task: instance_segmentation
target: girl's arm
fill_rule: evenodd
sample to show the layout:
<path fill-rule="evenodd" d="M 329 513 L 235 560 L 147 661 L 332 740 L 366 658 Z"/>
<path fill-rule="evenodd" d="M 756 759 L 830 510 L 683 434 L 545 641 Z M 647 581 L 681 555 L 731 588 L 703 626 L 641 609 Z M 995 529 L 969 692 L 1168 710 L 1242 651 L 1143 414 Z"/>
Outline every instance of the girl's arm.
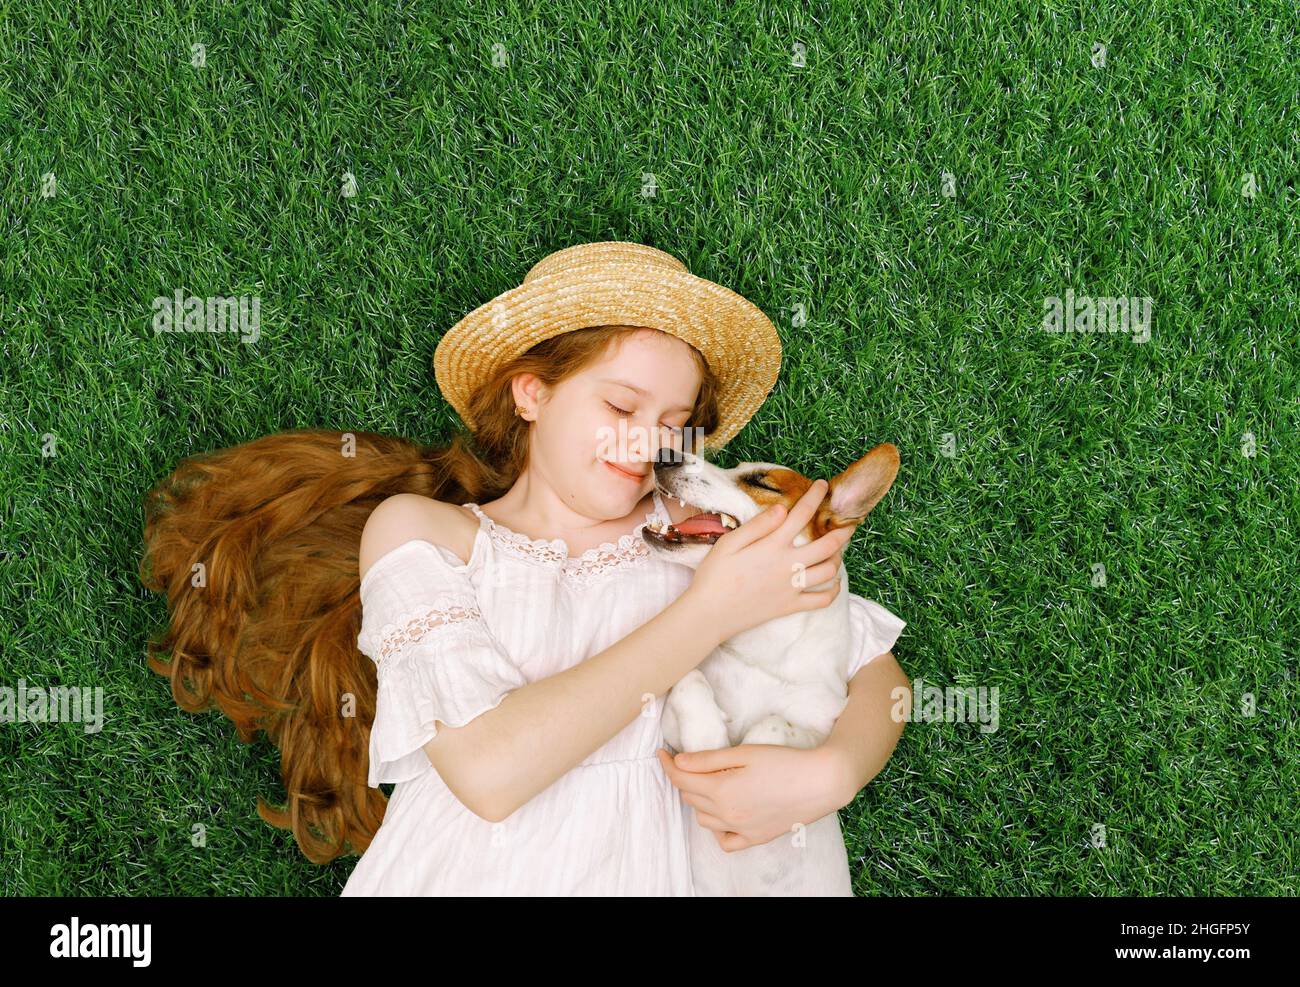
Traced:
<path fill-rule="evenodd" d="M 706 600 L 702 602 L 688 589 L 666 609 L 605 650 L 561 672 L 524 685 L 510 693 L 502 704 L 459 727 L 444 726 L 423 748 L 444 782 L 471 811 L 490 822 L 502 821 L 641 715 L 658 714 L 657 701 L 679 679 L 708 655 L 718 643 L 707 631 L 712 609 Z"/>
<path fill-rule="evenodd" d="M 851 803 L 857 795 L 880 771 L 893 753 L 903 729 L 904 720 L 894 716 L 895 707 L 911 710 L 911 694 L 909 680 L 890 651 L 875 658 L 857 672 L 848 685 L 848 699 L 828 738 L 818 750 L 832 765 L 827 777 L 837 779 L 836 800 L 838 808 Z"/>

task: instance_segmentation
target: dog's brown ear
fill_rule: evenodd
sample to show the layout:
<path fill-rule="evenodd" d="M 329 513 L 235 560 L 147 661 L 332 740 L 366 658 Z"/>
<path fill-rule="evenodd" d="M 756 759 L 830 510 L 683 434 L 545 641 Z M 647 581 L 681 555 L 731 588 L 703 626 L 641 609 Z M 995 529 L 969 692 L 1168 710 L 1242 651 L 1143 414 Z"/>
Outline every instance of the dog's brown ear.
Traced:
<path fill-rule="evenodd" d="M 833 517 L 831 527 L 860 523 L 885 495 L 893 483 L 900 465 L 900 458 L 897 448 L 889 443 L 881 443 L 841 473 L 829 480 L 829 507 Z"/>

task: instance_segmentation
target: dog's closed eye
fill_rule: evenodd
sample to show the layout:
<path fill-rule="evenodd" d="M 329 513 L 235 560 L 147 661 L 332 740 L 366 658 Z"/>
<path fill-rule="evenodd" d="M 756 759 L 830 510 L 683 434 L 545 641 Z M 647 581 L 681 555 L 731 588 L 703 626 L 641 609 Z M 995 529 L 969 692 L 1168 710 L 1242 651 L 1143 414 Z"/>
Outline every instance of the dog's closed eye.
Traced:
<path fill-rule="evenodd" d="M 739 478 L 741 482 L 752 486 L 772 492 L 780 493 L 780 490 L 761 482 L 765 474 L 757 473 L 743 475 Z"/>

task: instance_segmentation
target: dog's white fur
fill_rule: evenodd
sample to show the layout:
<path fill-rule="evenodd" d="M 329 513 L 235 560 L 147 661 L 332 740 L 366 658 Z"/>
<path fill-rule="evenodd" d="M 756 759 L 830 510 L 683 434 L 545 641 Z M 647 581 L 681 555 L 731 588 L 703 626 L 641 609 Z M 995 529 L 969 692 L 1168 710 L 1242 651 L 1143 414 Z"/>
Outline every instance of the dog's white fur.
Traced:
<path fill-rule="evenodd" d="M 847 678 L 852 642 L 846 571 L 842 561 L 836 576 L 843 586 L 829 606 L 776 618 L 728 639 L 674 686 L 667 697 L 661 723 L 665 740 L 674 750 L 690 752 L 748 744 L 771 744 L 810 749 L 823 743 L 847 702 Z M 852 896 L 847 854 L 837 814 L 833 812 L 766 843 L 732 852 L 722 850 L 713 832 L 693 821 L 689 827 L 692 877 L 698 896 Z M 705 510 L 729 513 L 743 524 L 762 510 L 737 481 L 746 473 L 787 469 L 774 463 L 747 462 L 726 470 L 686 452 L 681 466 L 656 467 L 656 482 L 663 493 Z M 889 488 L 897 468 L 897 452 L 890 445 L 887 455 L 867 456 L 832 481 L 828 494 L 837 515 L 861 520 Z M 688 542 L 665 545 L 646 535 L 649 547 L 664 558 L 696 569 L 713 546 Z M 810 539 L 801 532 L 793 544 L 805 544 Z M 830 581 L 807 589 L 831 587 Z"/>

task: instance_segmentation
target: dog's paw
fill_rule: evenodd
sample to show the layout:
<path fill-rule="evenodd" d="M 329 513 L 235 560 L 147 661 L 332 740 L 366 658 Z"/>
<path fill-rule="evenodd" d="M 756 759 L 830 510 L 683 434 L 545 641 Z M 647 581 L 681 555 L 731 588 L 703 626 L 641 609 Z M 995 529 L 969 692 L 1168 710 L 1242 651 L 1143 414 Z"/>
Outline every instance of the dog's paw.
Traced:
<path fill-rule="evenodd" d="M 765 744 L 794 747 L 815 747 L 818 742 L 815 736 L 809 731 L 791 724 L 780 714 L 771 714 L 754 723 L 743 737 L 741 744 Z"/>
<path fill-rule="evenodd" d="M 671 691 L 671 698 L 676 701 L 684 703 L 698 702 L 706 699 L 710 703 L 714 702 L 713 691 L 712 687 L 705 676 L 697 667 L 688 672 L 674 685 Z"/>
<path fill-rule="evenodd" d="M 682 731 L 682 743 L 686 752 L 722 749 L 732 746 L 725 726 L 720 722 L 701 722 L 690 725 Z"/>
<path fill-rule="evenodd" d="M 726 717 L 717 705 L 712 687 L 705 676 L 697 669 L 693 669 L 674 686 L 669 697 L 669 704 L 675 719 L 676 732 L 680 738 L 683 750 L 688 752 L 725 748 L 731 746 L 726 725 Z"/>

